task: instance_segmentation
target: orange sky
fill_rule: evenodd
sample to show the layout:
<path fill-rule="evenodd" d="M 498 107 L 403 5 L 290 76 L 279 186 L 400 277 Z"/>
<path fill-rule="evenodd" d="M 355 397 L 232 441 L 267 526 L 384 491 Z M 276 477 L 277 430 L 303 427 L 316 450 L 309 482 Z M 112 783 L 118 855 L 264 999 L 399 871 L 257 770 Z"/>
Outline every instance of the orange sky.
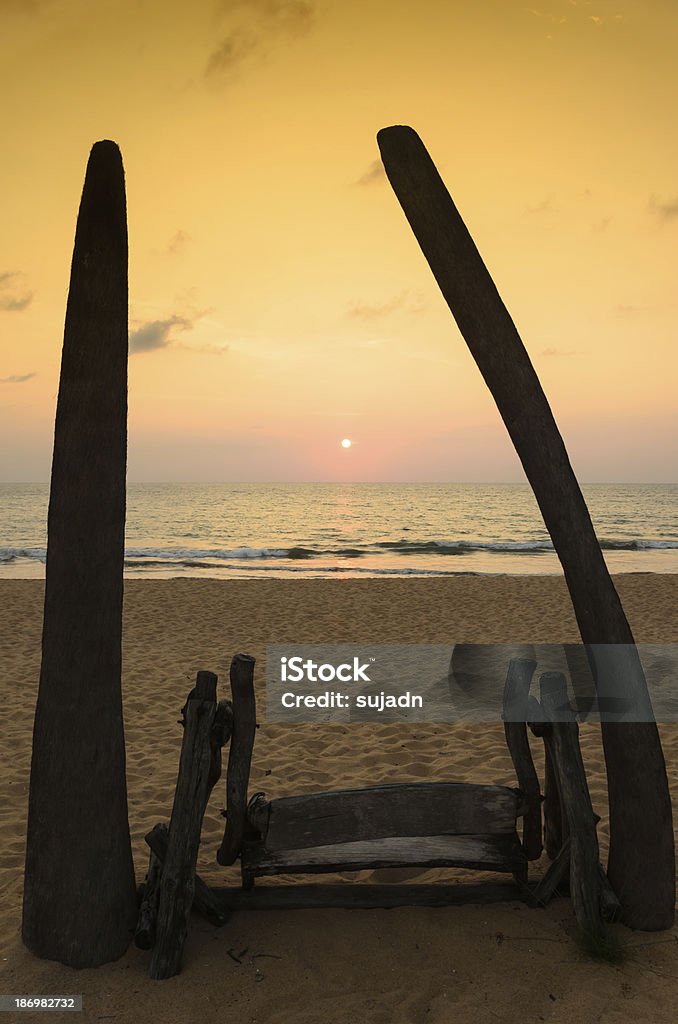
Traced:
<path fill-rule="evenodd" d="M 678 5 L 669 0 L 525 0 L 418 0 L 192 0 L 0 0 L 0 72 L 4 102 L 0 260 L 0 435 L 0 480 L 48 480 L 65 304 L 76 214 L 89 148 L 99 137 L 117 140 L 126 166 L 130 239 L 130 377 L 129 475 L 131 480 L 522 480 L 522 472 L 491 400 L 378 164 L 376 131 L 387 124 L 409 123 L 420 133 L 480 248 L 536 366 L 582 481 L 676 481 L 676 248 L 678 244 L 678 146 L 675 117 Z"/>

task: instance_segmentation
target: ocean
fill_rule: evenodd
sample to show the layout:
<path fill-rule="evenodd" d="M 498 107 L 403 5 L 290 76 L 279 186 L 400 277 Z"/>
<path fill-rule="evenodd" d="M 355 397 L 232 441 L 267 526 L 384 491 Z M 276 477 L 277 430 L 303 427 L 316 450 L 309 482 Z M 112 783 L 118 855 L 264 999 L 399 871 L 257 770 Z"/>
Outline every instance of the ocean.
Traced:
<path fill-rule="evenodd" d="M 273 484 L 185 484 L 132 484 L 128 485 L 125 572 L 129 578 L 215 577 L 226 578 L 447 576 L 461 574 L 559 574 L 561 569 L 528 484 Z M 678 485 L 635 484 L 619 485 L 603 484 L 582 487 L 610 571 L 678 573 Z M 31 578 L 44 576 L 48 484 L 0 484 L 0 577 Z"/>

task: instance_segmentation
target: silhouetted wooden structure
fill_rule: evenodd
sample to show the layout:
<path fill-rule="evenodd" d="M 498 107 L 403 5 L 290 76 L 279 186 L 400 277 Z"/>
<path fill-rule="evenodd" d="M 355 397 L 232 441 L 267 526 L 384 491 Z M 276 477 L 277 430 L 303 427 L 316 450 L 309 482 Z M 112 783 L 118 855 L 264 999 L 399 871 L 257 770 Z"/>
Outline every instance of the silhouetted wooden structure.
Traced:
<path fill-rule="evenodd" d="M 256 876 L 410 866 L 452 866 L 512 874 L 520 897 L 543 903 L 567 876 L 578 922 L 588 933 L 603 934 L 604 919 L 616 913 L 618 891 L 624 921 L 636 928 L 664 929 L 673 923 L 675 888 L 672 818 L 664 760 L 637 650 L 546 397 L 509 315 L 429 155 L 411 128 L 385 128 L 378 137 L 386 171 L 429 264 L 490 389 L 528 476 L 562 565 L 600 698 L 621 693 L 619 706 L 645 720 L 603 722 L 603 737 L 608 774 L 611 834 L 608 880 L 598 861 L 596 825 L 563 676 L 546 673 L 541 677 L 541 703 L 528 694 L 535 663 L 517 660 L 509 665 L 504 704 L 505 733 L 519 782 L 518 788 L 447 782 L 391 785 L 273 799 L 247 791 L 256 724 L 252 658 L 238 654 L 231 665 L 232 700 L 216 702 L 216 676 L 202 672 L 186 703 L 181 761 L 170 827 L 157 826 L 146 837 L 152 852 L 141 907 L 137 908 L 128 823 L 120 678 L 124 547 L 127 385 L 127 227 L 122 159 L 114 142 L 98 142 L 90 155 L 77 225 L 64 337 L 50 494 L 42 661 L 33 740 L 22 932 L 23 941 L 35 953 L 75 967 L 95 966 L 123 955 L 136 921 L 136 945 L 152 950 L 150 974 L 167 979 L 180 970 L 189 912 L 193 906 L 221 925 L 232 906 L 327 905 L 329 888 L 252 892 Z M 210 792 L 221 772 L 221 748 L 228 739 L 226 832 L 216 858 L 224 866 L 241 860 L 243 892 L 219 898 L 194 874 L 201 827 Z M 368 887 L 359 895 L 344 885 L 346 906 L 432 905 L 460 899 L 438 887 Z M 554 865 L 533 893 L 527 885 L 527 865 L 542 852 L 541 793 L 527 737 L 527 721 L 546 744 L 546 844 Z M 496 898 L 495 884 L 477 891 L 477 899 Z"/>
<path fill-rule="evenodd" d="M 496 403 L 533 490 L 563 569 L 582 639 L 587 648 L 600 698 L 608 688 L 623 694 L 625 703 L 638 710 L 640 720 L 602 722 L 602 733 L 607 771 L 610 813 L 609 876 L 622 901 L 622 919 L 632 927 L 650 930 L 668 928 L 673 924 L 675 897 L 675 857 L 670 795 L 662 749 L 634 639 L 596 537 L 586 505 L 541 384 L 511 318 L 478 251 L 435 166 L 417 133 L 405 125 L 382 129 L 377 137 L 386 173 L 424 255 Z M 615 645 L 626 645 L 620 657 Z"/>
<path fill-rule="evenodd" d="M 568 705 L 565 677 L 554 672 L 541 674 L 541 704 L 528 693 L 537 662 L 513 659 L 508 667 L 504 696 L 505 735 L 521 788 L 448 782 L 404 783 L 269 799 L 263 793 L 247 794 L 255 734 L 254 659 L 237 654 L 231 665 L 231 701 L 220 701 L 222 725 L 214 726 L 216 677 L 200 672 L 196 689 L 189 695 L 178 780 L 169 832 L 160 824 L 146 837 L 152 849 L 136 935 L 137 946 L 153 949 L 150 972 L 153 978 L 169 978 L 180 971 L 190 906 L 221 925 L 232 908 L 430 905 L 517 898 L 542 906 L 567 877 L 578 922 L 588 935 L 605 935 L 605 920 L 617 913 L 618 903 L 599 862 L 596 827 L 578 742 L 578 728 Z M 256 877 L 281 874 L 317 874 L 404 866 L 465 868 L 512 875 L 519 888 L 511 891 L 495 882 L 470 886 L 372 886 L 267 887 L 252 892 Z M 241 863 L 242 893 L 232 890 L 212 891 L 194 875 L 200 828 L 209 791 L 207 780 L 221 746 L 231 738 L 226 784 L 226 829 L 216 858 L 223 864 Z M 555 868 L 535 891 L 528 886 L 528 862 L 541 854 L 541 794 L 527 733 L 527 721 L 535 719 L 535 731 L 549 738 L 561 801 L 567 812 L 569 830 Z M 522 842 L 515 826 L 523 818 Z"/>
<path fill-rule="evenodd" d="M 22 932 L 23 941 L 35 954 L 75 967 L 95 966 L 122 956 L 130 941 L 137 911 L 127 809 L 121 687 L 121 653 L 125 495 L 128 332 L 126 201 L 122 160 L 117 146 L 111 141 L 96 142 L 90 154 L 77 223 L 65 325 L 50 492 L 42 657 L 32 748 Z"/>

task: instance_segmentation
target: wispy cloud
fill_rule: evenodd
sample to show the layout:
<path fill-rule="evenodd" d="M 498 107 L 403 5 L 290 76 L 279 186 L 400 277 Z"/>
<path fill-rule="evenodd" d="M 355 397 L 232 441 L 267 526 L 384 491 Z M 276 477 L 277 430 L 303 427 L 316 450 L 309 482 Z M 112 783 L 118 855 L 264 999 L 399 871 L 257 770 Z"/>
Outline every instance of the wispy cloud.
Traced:
<path fill-rule="evenodd" d="M 210 56 L 206 70 L 207 76 L 213 78 L 222 77 L 244 62 L 246 58 L 256 50 L 258 42 L 256 35 L 240 28 L 231 32 L 220 43 Z"/>
<path fill-rule="evenodd" d="M 222 0 L 219 6 L 220 22 L 220 39 L 208 58 L 205 71 L 207 77 L 214 80 L 226 78 L 250 59 L 265 59 L 280 44 L 302 35 L 311 28 L 315 17 L 314 5 L 308 0 Z"/>
<path fill-rule="evenodd" d="M 384 317 L 398 310 L 414 313 L 422 312 L 426 307 L 421 297 L 412 297 L 408 291 L 404 291 L 386 302 L 380 303 L 369 303 L 357 302 L 349 305 L 347 313 L 350 317 L 370 321 Z"/>
<path fill-rule="evenodd" d="M 11 375 L 4 378 L 0 378 L 0 384 L 22 384 L 36 377 L 38 375 L 34 372 L 20 375 Z"/>
<path fill-rule="evenodd" d="M 130 333 L 129 344 L 131 353 L 147 352 L 167 348 L 174 340 L 172 336 L 176 330 L 182 331 L 191 330 L 194 325 L 194 321 L 182 316 L 174 315 L 166 319 L 152 320 L 146 322 Z"/>
<path fill-rule="evenodd" d="M 177 347 L 188 350 L 192 352 L 210 355 L 222 355 L 230 351 L 232 346 L 227 342 L 213 343 L 190 344 L 177 343 Z"/>
<path fill-rule="evenodd" d="M 0 277 L 0 310 L 14 312 L 23 310 L 29 306 L 32 301 L 34 293 L 26 288 L 24 274 L 19 272 L 1 272 Z"/>
<path fill-rule="evenodd" d="M 381 160 L 375 159 L 369 166 L 365 172 L 354 182 L 358 186 L 367 186 L 387 181 L 385 170 Z"/>
<path fill-rule="evenodd" d="M 649 201 L 649 210 L 660 220 L 664 222 L 672 221 L 678 217 L 678 196 L 668 200 L 658 200 L 653 194 Z"/>
<path fill-rule="evenodd" d="M 524 8 L 525 12 L 537 18 L 544 19 L 552 23 L 561 24 L 566 22 L 567 20 L 566 16 L 543 11 L 535 8 Z"/>
<path fill-rule="evenodd" d="M 228 351 L 230 347 L 229 342 L 185 342 L 176 336 L 193 330 L 198 322 L 209 316 L 214 310 L 192 308 L 188 307 L 190 311 L 163 318 L 136 321 L 137 326 L 130 333 L 129 339 L 130 353 L 135 354 L 163 350 L 168 348 L 181 349 L 195 353 L 222 354 Z M 212 328 L 219 326 L 211 322 Z"/>
<path fill-rule="evenodd" d="M 167 252 L 172 255 L 175 255 L 181 251 L 190 240 L 190 235 L 179 228 L 176 232 L 168 244 L 167 248 Z"/>
<path fill-rule="evenodd" d="M 545 10 L 535 7 L 523 8 L 523 12 L 541 21 L 547 25 L 559 27 L 567 24 L 569 28 L 578 24 L 585 25 L 590 29 L 592 25 L 597 28 L 621 21 L 624 17 L 620 14 L 613 15 L 596 13 L 588 13 L 593 5 L 587 0 L 568 0 L 570 9 L 567 15 L 561 10 Z M 554 38 L 548 34 L 549 39 Z"/>
<path fill-rule="evenodd" d="M 559 211 L 552 198 L 547 198 L 532 206 L 526 206 L 523 212 L 523 215 L 550 215 Z"/>
<path fill-rule="evenodd" d="M 626 304 L 617 304 L 614 308 L 614 315 L 621 317 L 631 317 L 646 311 L 648 307 L 642 307 Z"/>

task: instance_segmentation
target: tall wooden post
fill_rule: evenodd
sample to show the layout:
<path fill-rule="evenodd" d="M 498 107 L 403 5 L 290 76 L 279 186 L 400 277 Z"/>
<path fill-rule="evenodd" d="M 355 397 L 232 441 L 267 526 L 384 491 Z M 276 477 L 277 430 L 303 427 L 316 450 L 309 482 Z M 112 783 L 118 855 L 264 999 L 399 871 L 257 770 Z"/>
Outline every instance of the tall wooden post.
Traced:
<path fill-rule="evenodd" d="M 66 317 L 56 421 L 48 522 L 48 540 L 41 670 L 33 735 L 22 934 L 24 943 L 36 954 L 75 967 L 95 966 L 121 957 L 130 942 L 136 920 L 136 896 L 128 821 L 121 688 L 121 653 L 125 500 L 128 332 L 127 233 L 124 176 L 121 154 L 113 141 L 96 142 L 90 154 L 77 224 Z"/>
<path fill-rule="evenodd" d="M 644 718 L 649 706 L 646 685 L 630 628 L 608 572 L 586 506 L 553 415 L 526 350 L 473 241 L 421 139 L 410 126 L 394 126 L 381 130 L 377 137 L 386 173 L 438 284 L 497 405 L 535 495 L 563 569 L 582 639 L 587 645 L 626 645 L 624 677 L 618 680 L 625 696 L 632 692 Z M 610 813 L 610 847 L 608 875 L 622 903 L 622 919 L 632 927 L 653 930 L 671 927 L 674 915 L 675 875 L 671 804 L 662 749 L 655 721 L 604 722 L 602 732 L 607 769 Z M 607 658 L 603 660 L 601 675 L 608 676 Z M 604 652 L 591 649 L 594 660 Z"/>

